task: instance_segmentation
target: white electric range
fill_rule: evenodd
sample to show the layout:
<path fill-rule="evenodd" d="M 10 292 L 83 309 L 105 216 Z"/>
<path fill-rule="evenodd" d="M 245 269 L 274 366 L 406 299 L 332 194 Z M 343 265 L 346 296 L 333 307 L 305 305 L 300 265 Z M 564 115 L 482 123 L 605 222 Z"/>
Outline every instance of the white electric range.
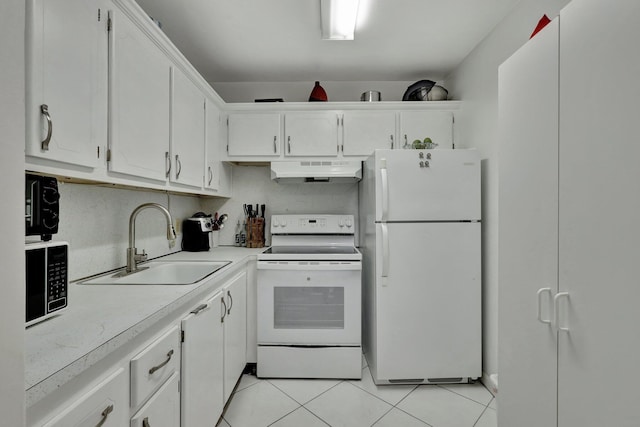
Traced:
<path fill-rule="evenodd" d="M 264 378 L 361 378 L 361 283 L 362 255 L 355 246 L 355 223 L 353 215 L 273 215 L 271 221 L 272 247 L 258 256 L 258 301 L 258 331 L 257 376 Z"/>

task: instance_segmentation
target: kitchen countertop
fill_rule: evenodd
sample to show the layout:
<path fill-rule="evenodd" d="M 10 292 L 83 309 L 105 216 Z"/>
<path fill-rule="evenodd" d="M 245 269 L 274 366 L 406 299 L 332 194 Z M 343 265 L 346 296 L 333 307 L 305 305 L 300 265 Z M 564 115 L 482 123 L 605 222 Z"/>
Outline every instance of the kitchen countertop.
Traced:
<path fill-rule="evenodd" d="M 180 252 L 162 257 L 156 260 L 187 261 L 231 261 L 231 263 L 200 282 L 190 285 L 81 285 L 77 283 L 69 283 L 69 307 L 60 315 L 27 328 L 25 334 L 25 374 L 26 406 L 29 407 L 111 353 L 132 340 L 148 328 L 184 305 L 214 292 L 222 282 L 214 279 L 223 277 L 246 261 L 264 250 L 221 246 L 206 252 Z"/>

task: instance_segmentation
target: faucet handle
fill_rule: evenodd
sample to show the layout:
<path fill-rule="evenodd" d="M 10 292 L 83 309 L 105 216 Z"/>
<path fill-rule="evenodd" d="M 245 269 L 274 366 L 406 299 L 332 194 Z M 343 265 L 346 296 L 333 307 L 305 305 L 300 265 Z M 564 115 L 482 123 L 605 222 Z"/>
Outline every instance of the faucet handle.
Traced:
<path fill-rule="evenodd" d="M 137 263 L 142 262 L 147 260 L 148 256 L 146 253 L 147 252 L 143 249 L 141 254 L 137 253 L 137 250 L 134 255 L 134 259 Z"/>

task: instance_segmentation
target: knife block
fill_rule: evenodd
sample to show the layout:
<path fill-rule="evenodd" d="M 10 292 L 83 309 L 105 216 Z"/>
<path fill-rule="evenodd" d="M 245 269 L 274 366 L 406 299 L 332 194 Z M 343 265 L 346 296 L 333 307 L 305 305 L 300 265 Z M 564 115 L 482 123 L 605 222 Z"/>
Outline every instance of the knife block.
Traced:
<path fill-rule="evenodd" d="M 264 218 L 257 217 L 255 218 L 248 218 L 247 225 L 247 241 L 246 246 L 250 248 L 260 248 L 264 247 Z"/>

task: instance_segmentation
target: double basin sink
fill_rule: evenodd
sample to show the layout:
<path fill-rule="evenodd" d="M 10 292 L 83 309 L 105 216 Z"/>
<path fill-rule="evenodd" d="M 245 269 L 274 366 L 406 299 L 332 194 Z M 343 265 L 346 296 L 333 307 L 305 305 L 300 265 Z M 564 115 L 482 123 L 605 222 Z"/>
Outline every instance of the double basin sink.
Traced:
<path fill-rule="evenodd" d="M 196 283 L 204 279 L 230 263 L 229 261 L 151 261 L 138 266 L 138 270 L 131 273 L 127 273 L 123 270 L 115 273 L 110 273 L 82 281 L 79 283 L 89 285 L 93 284 L 98 285 L 188 285 Z"/>

